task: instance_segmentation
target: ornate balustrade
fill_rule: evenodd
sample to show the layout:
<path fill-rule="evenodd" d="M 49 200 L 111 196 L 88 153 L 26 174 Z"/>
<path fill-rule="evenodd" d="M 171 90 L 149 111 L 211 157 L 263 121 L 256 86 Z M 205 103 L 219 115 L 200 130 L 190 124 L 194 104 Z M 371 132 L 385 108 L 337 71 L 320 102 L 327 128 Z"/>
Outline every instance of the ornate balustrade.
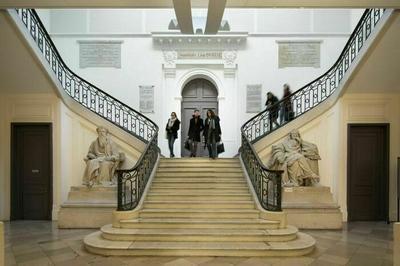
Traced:
<path fill-rule="evenodd" d="M 335 92 L 352 65 L 359 54 L 383 15 L 386 9 L 367 9 L 364 13 L 350 37 L 338 59 L 335 63 L 326 73 L 321 76 L 280 101 L 261 112 L 246 122 L 241 129 L 242 138 L 241 157 L 248 173 L 261 204 L 266 210 L 275 211 L 281 211 L 281 176 L 282 172 L 268 170 L 258 156 L 257 152 L 254 150 L 253 145 L 256 141 L 266 136 L 275 130 L 283 126 L 290 121 L 274 121 L 285 106 L 291 106 L 292 112 L 291 117 L 295 119 L 312 109 L 324 101 Z"/>
<path fill-rule="evenodd" d="M 302 115 L 317 106 L 331 96 L 341 84 L 345 74 L 347 73 L 362 49 L 366 41 L 370 37 L 372 32 L 377 25 L 386 9 L 367 9 L 362 16 L 346 44 L 338 59 L 330 69 L 321 76 L 307 84 L 298 90 L 255 116 L 246 122 L 243 127 L 243 131 L 252 143 L 264 137 L 273 131 L 283 126 L 290 121 L 276 121 L 279 123 L 273 123 L 272 118 L 280 116 L 276 112 L 282 112 L 284 106 L 292 106 L 292 116 L 294 119 Z"/>
<path fill-rule="evenodd" d="M 76 74 L 66 65 L 47 31 L 34 9 L 16 9 L 18 16 L 27 29 L 42 55 L 65 93 L 81 105 L 137 138 L 146 143 L 146 148 L 135 166 L 131 169 L 117 171 L 118 179 L 118 210 L 129 210 L 134 208 L 140 199 L 159 154 L 159 149 L 157 145 L 158 127 L 153 121 L 100 89 Z"/>

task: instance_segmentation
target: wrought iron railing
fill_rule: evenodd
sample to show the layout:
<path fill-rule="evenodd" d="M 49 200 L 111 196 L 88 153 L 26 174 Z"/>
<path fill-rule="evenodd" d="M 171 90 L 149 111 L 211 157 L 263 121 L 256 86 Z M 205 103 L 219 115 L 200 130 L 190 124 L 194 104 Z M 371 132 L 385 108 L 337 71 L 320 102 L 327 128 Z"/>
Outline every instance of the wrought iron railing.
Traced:
<path fill-rule="evenodd" d="M 382 17 L 386 9 L 367 9 L 362 16 L 350 37 L 338 59 L 330 69 L 324 74 L 278 102 L 258 114 L 249 120 L 243 125 L 242 129 L 250 141 L 253 143 L 286 124 L 292 120 L 302 115 L 315 107 L 324 101 L 335 92 L 341 83 L 346 72 L 348 72 L 366 42 Z M 277 121 L 280 116 L 287 118 Z"/>
<path fill-rule="evenodd" d="M 265 210 L 272 211 L 281 211 L 281 195 L 282 185 L 281 178 L 283 171 L 271 170 L 267 169 L 261 161 L 257 153 L 254 149 L 252 144 L 245 134 L 242 133 L 242 144 L 241 148 L 240 155 L 245 166 L 248 176 L 249 176 L 260 203 Z"/>
<path fill-rule="evenodd" d="M 157 143 L 157 138 L 158 134 L 156 133 L 152 140 L 149 143 L 148 147 L 145 151 L 141 156 L 138 162 L 140 162 L 131 169 L 125 170 L 116 170 L 118 178 L 118 211 L 126 211 L 134 209 L 139 203 L 141 199 L 147 184 L 158 158 L 159 150 Z"/>
<path fill-rule="evenodd" d="M 42 54 L 44 59 L 49 65 L 59 84 L 67 95 L 86 108 L 139 139 L 147 144 L 144 151 L 134 167 L 127 170 L 120 170 L 116 171 L 118 178 L 118 210 L 126 210 L 133 209 L 136 205 L 141 196 L 149 178 L 151 172 L 154 167 L 158 157 L 159 149 L 157 145 L 158 127 L 153 121 L 128 106 L 77 75 L 64 62 L 46 29 L 35 10 L 31 9 L 16 9 L 18 16 L 27 29 Z"/>
<path fill-rule="evenodd" d="M 240 153 L 242 159 L 257 195 L 261 204 L 266 210 L 275 211 L 281 211 L 281 191 L 282 187 L 281 182 L 282 171 L 274 171 L 270 170 L 263 164 L 253 146 L 255 142 L 294 119 L 304 114 L 324 101 L 335 92 L 343 79 L 345 74 L 349 69 L 374 29 L 377 25 L 386 9 L 367 9 L 362 16 L 359 22 L 350 37 L 338 59 L 335 63 L 326 73 L 280 101 L 261 112 L 246 122 L 241 128 L 242 142 Z M 283 119 L 280 122 L 276 121 L 280 115 Z"/>

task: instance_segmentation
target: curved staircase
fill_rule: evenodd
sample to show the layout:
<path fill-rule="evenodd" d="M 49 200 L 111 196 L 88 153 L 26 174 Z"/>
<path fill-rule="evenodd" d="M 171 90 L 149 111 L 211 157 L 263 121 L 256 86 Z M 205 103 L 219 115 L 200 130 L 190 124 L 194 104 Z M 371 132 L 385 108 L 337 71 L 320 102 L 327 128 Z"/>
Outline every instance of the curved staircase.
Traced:
<path fill-rule="evenodd" d="M 120 228 L 109 225 L 103 226 L 100 231 L 87 236 L 84 241 L 86 248 L 91 252 L 104 255 L 203 256 L 295 256 L 307 254 L 313 250 L 316 241 L 311 237 L 298 232 L 297 228 L 290 226 L 282 228 L 280 221 L 273 221 L 260 218 L 260 211 L 254 201 L 243 171 L 239 159 L 222 159 L 212 160 L 199 158 L 193 159 L 184 158 L 180 159 L 161 159 L 155 176 L 137 218 L 119 221 Z"/>

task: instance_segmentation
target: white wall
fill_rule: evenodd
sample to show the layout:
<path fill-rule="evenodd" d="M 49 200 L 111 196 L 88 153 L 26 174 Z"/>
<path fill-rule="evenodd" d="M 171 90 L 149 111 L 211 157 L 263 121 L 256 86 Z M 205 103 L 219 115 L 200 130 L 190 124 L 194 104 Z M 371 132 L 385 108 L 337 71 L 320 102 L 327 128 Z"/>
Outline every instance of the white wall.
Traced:
<path fill-rule="evenodd" d="M 389 215 L 391 220 L 396 220 L 397 159 L 400 153 L 400 130 L 399 126 L 400 112 L 400 94 L 388 93 L 352 93 L 348 92 L 341 97 L 333 107 L 313 120 L 306 123 L 298 129 L 303 139 L 314 143 L 318 146 L 321 159 L 319 166 L 322 185 L 329 186 L 343 213 L 344 221 L 347 221 L 347 132 L 348 124 L 359 123 L 390 123 L 390 137 L 389 142 L 390 146 L 389 165 Z M 265 146 L 257 145 L 257 149 L 262 158 L 265 163 L 268 161 L 272 144 L 281 142 L 287 136 L 281 136 L 281 138 Z"/>
<path fill-rule="evenodd" d="M 350 10 L 273 9 L 227 9 L 223 17 L 230 22 L 232 31 L 249 31 L 245 47 L 237 51 L 235 78 L 225 77 L 221 65 L 209 64 L 205 61 L 199 60 L 177 66 L 175 76 L 172 80 L 164 75 L 163 68 L 165 64 L 162 51 L 153 45 L 153 39 L 149 32 L 158 31 L 166 32 L 170 19 L 175 17 L 173 9 L 155 10 L 51 10 L 50 29 L 52 37 L 68 66 L 81 76 L 135 109 L 139 109 L 139 85 L 155 85 L 155 108 L 154 113 L 146 115 L 160 126 L 160 145 L 163 154 L 169 154 L 163 130 L 168 114 L 172 111 L 180 112 L 180 94 L 182 82 L 180 79 L 187 73 L 202 69 L 214 76 L 218 77 L 223 96 L 220 100 L 220 114 L 222 121 L 222 129 L 227 149 L 223 156 L 230 157 L 236 154 L 240 144 L 239 131 L 240 125 L 256 113 L 245 113 L 246 84 L 262 84 L 262 104 L 264 104 L 266 91 L 271 91 L 281 98 L 283 84 L 288 83 L 296 90 L 325 72 L 336 60 L 348 38 L 352 28 L 353 17 L 359 14 Z M 79 47 L 77 40 L 122 40 L 122 65 L 121 69 L 111 68 L 79 68 Z M 321 68 L 278 68 L 278 47 L 277 40 L 315 40 L 321 42 Z M 321 26 L 324 18 L 331 22 L 337 19 L 333 26 Z M 228 102 L 231 109 L 222 110 Z M 180 145 L 176 144 L 177 154 L 180 154 Z M 197 15 L 202 15 L 204 10 L 197 10 Z M 233 115 L 238 122 L 232 123 Z M 238 106 L 233 111 L 231 106 Z M 188 45 L 185 49 L 192 49 Z"/>
<path fill-rule="evenodd" d="M 0 220 L 8 220 L 10 217 L 10 171 L 11 123 L 18 122 L 43 122 L 52 123 L 53 157 L 53 219 L 57 219 L 58 210 L 61 204 L 66 201 L 69 190 L 71 186 L 78 186 L 82 184 L 82 176 L 85 168 L 85 164 L 83 160 L 86 156 L 90 144 L 96 137 L 96 125 L 69 110 L 54 93 L 18 93 L 14 94 L 0 93 L 0 186 L 2 189 L 0 195 Z M 132 167 L 140 156 L 140 152 L 121 139 L 112 136 L 113 141 L 119 146 L 120 150 L 126 154 L 126 160 L 123 167 L 127 168 Z"/>

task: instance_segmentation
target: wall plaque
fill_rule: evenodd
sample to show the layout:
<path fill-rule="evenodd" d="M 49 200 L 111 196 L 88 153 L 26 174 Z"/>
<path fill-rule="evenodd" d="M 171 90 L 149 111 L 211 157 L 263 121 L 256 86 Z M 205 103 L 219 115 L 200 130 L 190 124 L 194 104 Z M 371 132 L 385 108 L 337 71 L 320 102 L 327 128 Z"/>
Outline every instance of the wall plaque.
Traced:
<path fill-rule="evenodd" d="M 258 84 L 254 85 L 247 85 L 246 96 L 246 112 L 249 113 L 257 113 L 261 111 L 262 101 L 261 103 L 262 97 L 262 88 L 261 84 Z"/>
<path fill-rule="evenodd" d="M 321 41 L 277 41 L 279 48 L 279 68 L 294 67 L 309 67 L 320 68 L 320 47 Z"/>
<path fill-rule="evenodd" d="M 139 90 L 140 108 L 140 112 L 145 113 L 153 113 L 154 111 L 154 86 L 150 85 L 151 86 L 147 86 L 141 85 L 143 86 L 139 86 Z"/>
<path fill-rule="evenodd" d="M 79 64 L 80 68 L 97 67 L 106 67 L 121 68 L 121 45 L 123 41 L 89 41 L 79 40 Z"/>
<path fill-rule="evenodd" d="M 177 59 L 222 59 L 222 51 L 178 51 L 177 54 Z"/>

